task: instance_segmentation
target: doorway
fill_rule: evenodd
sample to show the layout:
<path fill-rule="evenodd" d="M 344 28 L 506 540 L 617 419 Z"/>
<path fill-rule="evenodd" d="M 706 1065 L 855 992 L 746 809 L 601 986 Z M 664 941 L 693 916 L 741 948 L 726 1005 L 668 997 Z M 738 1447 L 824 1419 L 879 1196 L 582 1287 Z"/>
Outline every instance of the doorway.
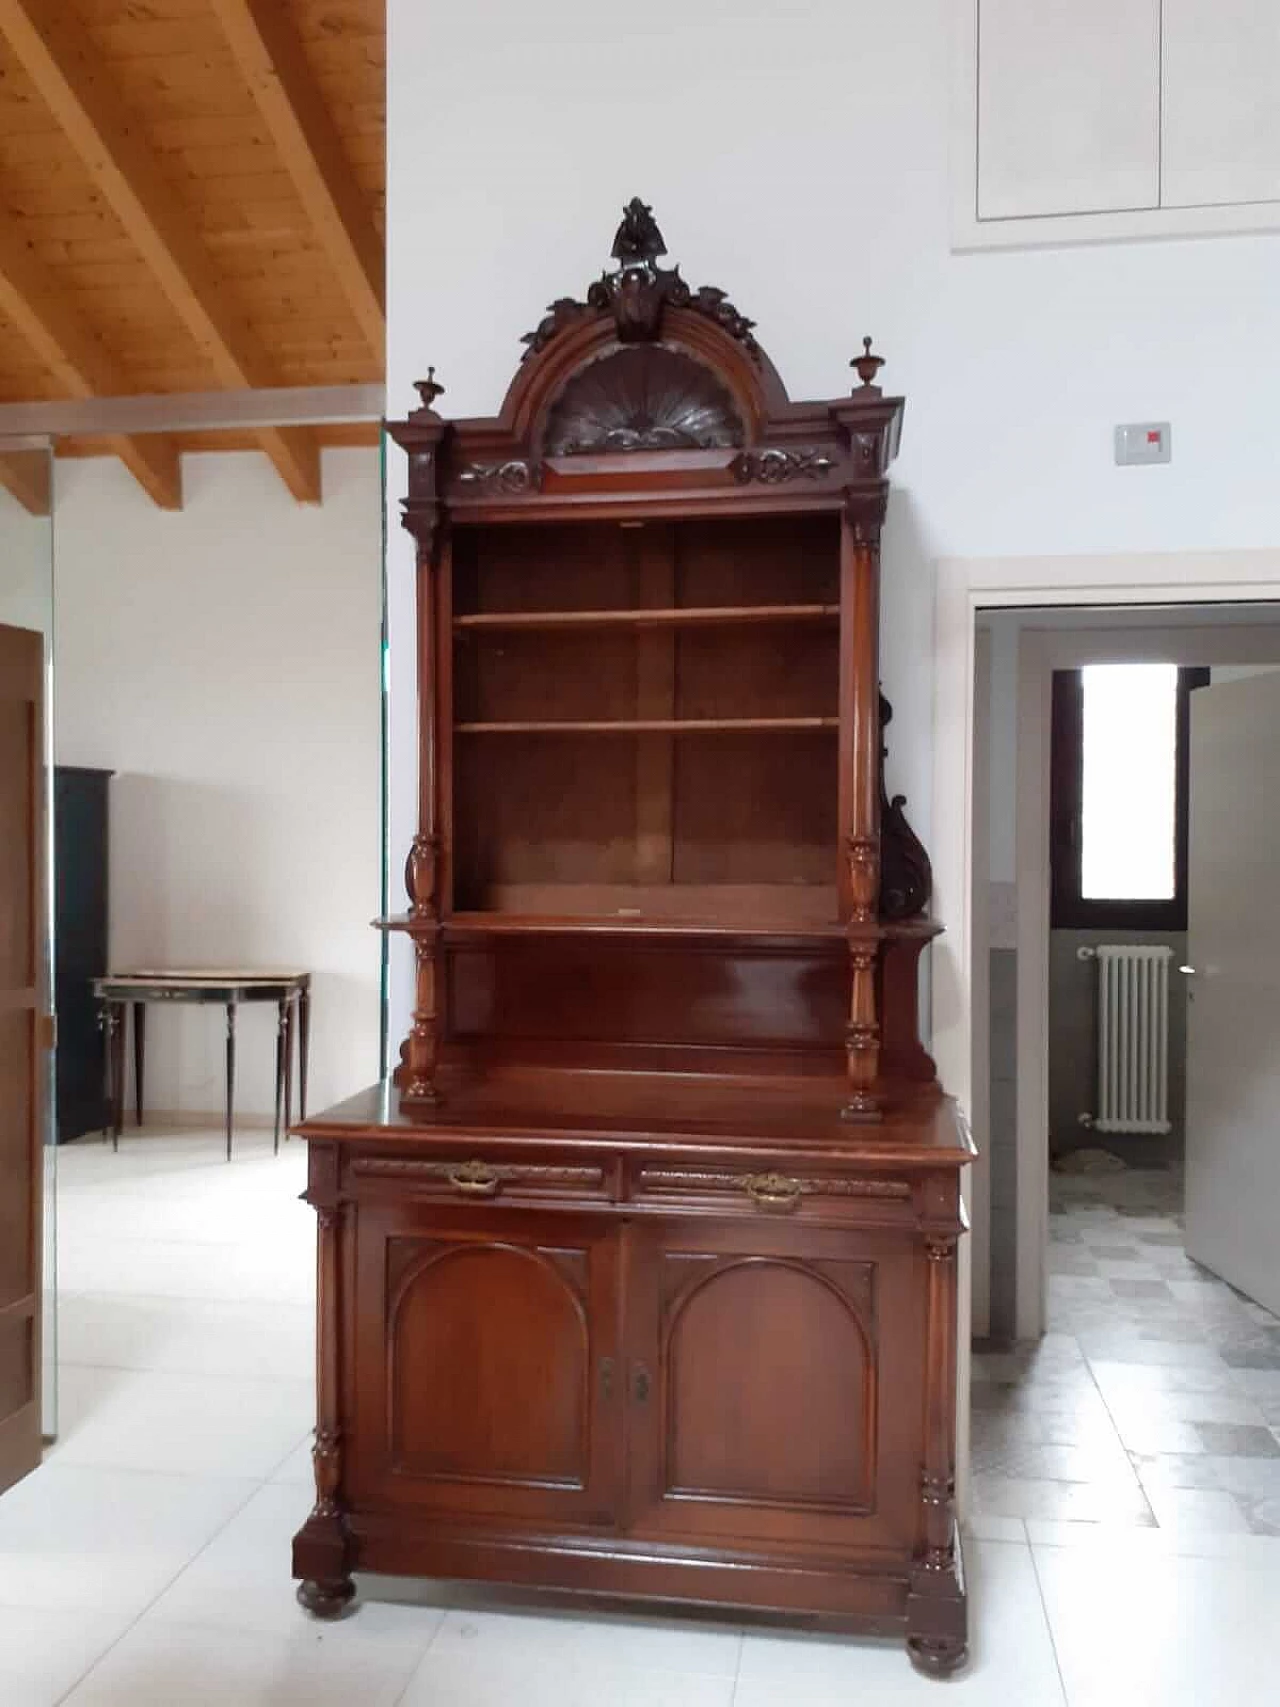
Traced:
<path fill-rule="evenodd" d="M 1216 753 L 1191 739 L 1196 687 L 1220 710 L 1225 679 L 1280 665 L 1280 614 L 1273 608 L 1211 607 L 1160 612 L 1008 610 L 982 619 L 997 672 L 991 679 L 991 741 L 999 742 L 1002 703 L 1012 711 L 1017 765 L 990 766 L 994 778 L 1016 774 L 1017 786 L 991 802 L 990 981 L 991 1326 L 1021 1344 L 975 1359 L 973 1458 L 975 1507 L 988 1515 L 1201 1527 L 1214 1533 L 1280 1533 L 1280 1518 L 1280 1322 L 1195 1257 L 1225 1265 L 1187 1242 L 1184 1208 L 1184 1022 L 1206 944 L 1218 940 L 1215 867 L 1193 852 L 1230 809 L 1217 800 L 1232 749 L 1220 733 Z M 1219 1083 L 1213 1097 L 1191 1095 L 1191 1155 L 1200 1151 L 1199 1202 L 1222 1173 L 1230 1100 Z M 1047 1274 L 1038 1332 L 1018 1334 L 1038 1300 L 1018 1296 L 1018 1282 L 1041 1262 Z M 1038 1173 L 1044 1194 L 1033 1217 L 1006 1210 Z M 1193 1009 L 1191 1058 L 1203 1075 L 1220 1047 L 1197 1035 Z M 1026 1025 L 1026 989 L 1041 990 L 1040 1026 Z M 1001 695 L 998 664 L 1013 659 L 1014 685 Z M 1242 776 L 1234 812 L 1243 822 L 1251 786 Z M 1026 1144 L 1039 1110 L 1039 1155 Z M 1028 913 L 1046 926 L 1037 938 L 1025 930 Z M 1208 783 L 1196 796 L 1195 752 Z M 1254 711 L 1266 747 L 1266 709 Z M 1125 739 L 1146 730 L 1145 752 Z"/>

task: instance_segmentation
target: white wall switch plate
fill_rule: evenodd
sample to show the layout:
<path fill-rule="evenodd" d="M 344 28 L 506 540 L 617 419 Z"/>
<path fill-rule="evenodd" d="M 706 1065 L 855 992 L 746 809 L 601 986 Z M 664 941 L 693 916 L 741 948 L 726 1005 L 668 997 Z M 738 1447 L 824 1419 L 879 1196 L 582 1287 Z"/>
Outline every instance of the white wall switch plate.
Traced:
<path fill-rule="evenodd" d="M 1146 422 L 1120 425 L 1115 428 L 1115 462 L 1122 466 L 1171 462 L 1171 428 L 1168 422 Z"/>

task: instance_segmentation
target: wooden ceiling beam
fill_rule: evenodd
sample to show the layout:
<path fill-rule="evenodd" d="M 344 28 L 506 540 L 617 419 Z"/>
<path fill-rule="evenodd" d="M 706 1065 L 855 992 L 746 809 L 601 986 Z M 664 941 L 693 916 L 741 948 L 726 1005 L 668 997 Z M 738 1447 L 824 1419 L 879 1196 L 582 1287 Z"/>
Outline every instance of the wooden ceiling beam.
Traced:
<path fill-rule="evenodd" d="M 49 516 L 51 512 L 51 457 L 48 451 L 0 451 L 0 484 L 33 516 Z"/>
<path fill-rule="evenodd" d="M 0 222 L 0 308 L 72 398 L 88 398 L 127 391 L 127 380 L 114 359 L 94 335 L 59 284 L 27 248 L 10 222 Z M 174 440 L 160 435 L 142 436 L 112 435 L 111 446 L 157 505 L 173 511 L 182 508 L 181 462 Z"/>
<path fill-rule="evenodd" d="M 276 382 L 268 352 L 227 300 L 198 234 L 116 93 L 108 84 L 90 41 L 61 0 L 0 0 L 0 30 L 113 208 L 216 375 L 228 387 L 271 386 Z M 258 439 L 294 496 L 302 501 L 320 501 L 320 451 L 314 435 L 297 428 L 264 429 Z"/>
<path fill-rule="evenodd" d="M 281 0 L 212 0 L 212 5 L 258 107 L 333 266 L 348 301 L 375 356 L 381 361 L 385 343 L 384 247 L 343 148 L 342 143 Z"/>

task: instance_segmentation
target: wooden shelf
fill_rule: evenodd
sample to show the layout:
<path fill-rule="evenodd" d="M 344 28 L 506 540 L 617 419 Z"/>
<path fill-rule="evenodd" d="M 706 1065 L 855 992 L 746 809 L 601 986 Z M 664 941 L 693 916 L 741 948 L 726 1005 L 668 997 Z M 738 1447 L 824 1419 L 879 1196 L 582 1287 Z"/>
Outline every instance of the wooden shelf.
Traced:
<path fill-rule="evenodd" d="M 620 627 L 646 628 L 700 627 L 721 625 L 831 621 L 839 618 L 840 606 L 833 604 L 774 604 L 746 606 L 675 607 L 644 609 L 483 612 L 454 616 L 455 630 L 527 630 Z"/>
<path fill-rule="evenodd" d="M 797 927 L 835 927 L 839 915 L 836 884 L 666 883 L 621 884 L 525 883 L 491 885 L 459 913 L 469 922 L 491 918 L 494 928 L 503 928 L 500 920 L 577 921 L 576 928 L 642 929 L 660 924 L 694 930 L 713 928 L 757 928 L 763 932 L 792 930 Z"/>
<path fill-rule="evenodd" d="M 846 936 L 848 927 L 840 922 L 838 894 L 835 883 L 543 883 L 491 884 L 444 919 L 449 931 L 475 934 L 565 932 L 753 935 L 779 937 Z M 382 929 L 411 930 L 414 922 L 406 915 L 374 921 Z"/>
<path fill-rule="evenodd" d="M 840 726 L 837 717 L 782 717 L 778 718 L 693 719 L 637 719 L 602 721 L 557 720 L 540 721 L 467 722 L 454 725 L 456 734 L 612 734 L 651 733 L 677 734 L 795 732 L 834 730 Z"/>

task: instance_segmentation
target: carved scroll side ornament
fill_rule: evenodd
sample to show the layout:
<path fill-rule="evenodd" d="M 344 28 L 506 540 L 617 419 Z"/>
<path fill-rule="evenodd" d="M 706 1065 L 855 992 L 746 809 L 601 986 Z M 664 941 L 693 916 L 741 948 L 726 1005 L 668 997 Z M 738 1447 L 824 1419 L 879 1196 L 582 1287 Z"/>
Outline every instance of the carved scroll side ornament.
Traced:
<path fill-rule="evenodd" d="M 888 797 L 885 780 L 887 745 L 882 742 L 880 757 L 880 803 L 881 825 L 879 907 L 881 918 L 897 921 L 913 919 L 925 913 L 931 899 L 932 873 L 928 854 L 905 816 L 906 796 Z M 892 708 L 885 696 L 880 694 L 880 715 L 882 732 L 892 720 Z"/>
<path fill-rule="evenodd" d="M 793 450 L 774 448 L 743 452 L 733 463 L 734 478 L 741 484 L 756 482 L 767 485 L 777 485 L 800 479 L 817 481 L 824 479 L 834 466 L 833 459 L 818 446 Z"/>
<path fill-rule="evenodd" d="M 542 351 L 557 335 L 589 313 L 612 313 L 620 343 L 651 342 L 658 337 L 663 312 L 667 305 L 689 309 L 718 324 L 759 360 L 760 351 L 753 334 L 754 322 L 739 312 L 723 290 L 709 285 L 692 290 L 676 268 L 659 268 L 656 261 L 668 251 L 650 206 L 634 197 L 626 206 L 613 242 L 612 257 L 620 263 L 616 271 L 605 273 L 589 287 L 585 303 L 567 296 L 554 300 L 533 332 L 524 335 L 525 359 Z"/>
<path fill-rule="evenodd" d="M 460 484 L 487 489 L 495 489 L 508 494 L 519 494 L 535 489 L 539 483 L 536 468 L 525 460 L 511 459 L 502 462 L 469 464 L 463 468 L 458 477 Z"/>

